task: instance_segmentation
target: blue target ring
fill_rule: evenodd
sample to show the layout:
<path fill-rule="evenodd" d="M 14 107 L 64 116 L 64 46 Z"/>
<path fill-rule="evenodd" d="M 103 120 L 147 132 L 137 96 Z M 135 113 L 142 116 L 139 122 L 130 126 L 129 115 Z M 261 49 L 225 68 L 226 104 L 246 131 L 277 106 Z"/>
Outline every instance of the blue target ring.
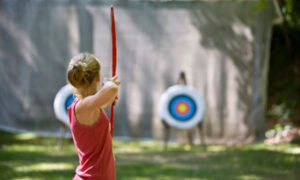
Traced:
<path fill-rule="evenodd" d="M 65 107 L 66 112 L 69 111 L 67 110 L 70 105 L 71 105 L 75 98 L 74 98 L 73 94 L 71 94 L 66 98 Z"/>
<path fill-rule="evenodd" d="M 171 116 L 173 116 L 175 120 L 182 121 L 187 121 L 192 118 L 197 110 L 197 107 L 193 99 L 190 97 L 186 95 L 179 95 L 177 96 L 176 96 L 172 99 L 171 100 L 169 104 L 169 109 Z"/>

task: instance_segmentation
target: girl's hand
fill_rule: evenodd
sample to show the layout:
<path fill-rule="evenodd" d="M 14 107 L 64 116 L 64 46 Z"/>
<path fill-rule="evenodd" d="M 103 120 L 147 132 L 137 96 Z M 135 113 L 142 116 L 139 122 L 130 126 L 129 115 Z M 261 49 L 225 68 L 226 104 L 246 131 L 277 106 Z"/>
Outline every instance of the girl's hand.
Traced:
<path fill-rule="evenodd" d="M 122 83 L 118 80 L 118 76 L 115 76 L 111 78 L 104 78 L 103 85 L 104 86 L 108 84 L 109 85 L 111 85 L 111 83 L 115 83 L 113 84 L 118 86 Z"/>
<path fill-rule="evenodd" d="M 104 78 L 103 84 L 103 88 L 113 89 L 117 89 L 118 92 L 119 85 L 122 83 L 118 80 L 118 76 L 115 76 L 111 78 Z M 111 101 L 112 102 L 108 104 L 111 105 L 115 106 L 117 102 L 118 98 L 117 94 L 114 99 Z"/>

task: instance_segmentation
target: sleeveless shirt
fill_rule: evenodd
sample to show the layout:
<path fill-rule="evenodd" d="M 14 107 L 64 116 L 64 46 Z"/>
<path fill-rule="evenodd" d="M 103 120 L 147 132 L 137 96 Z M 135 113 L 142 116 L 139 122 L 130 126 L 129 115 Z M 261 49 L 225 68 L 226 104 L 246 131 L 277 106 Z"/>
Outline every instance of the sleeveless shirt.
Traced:
<path fill-rule="evenodd" d="M 75 107 L 77 102 L 81 100 L 77 97 L 69 107 L 68 110 L 70 126 L 75 147 L 78 153 L 79 160 L 79 164 L 75 171 L 76 173 L 72 180 L 116 180 L 115 171 L 115 166 L 112 147 L 112 139 L 110 133 L 109 120 L 101 108 L 100 111 L 100 118 L 92 125 L 84 125 L 77 121 L 75 114 Z"/>

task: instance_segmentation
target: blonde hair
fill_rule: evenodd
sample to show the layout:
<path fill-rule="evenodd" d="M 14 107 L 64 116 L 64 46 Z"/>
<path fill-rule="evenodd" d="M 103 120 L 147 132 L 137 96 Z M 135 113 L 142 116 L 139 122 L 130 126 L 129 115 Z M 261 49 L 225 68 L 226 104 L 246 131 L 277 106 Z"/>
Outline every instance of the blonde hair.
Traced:
<path fill-rule="evenodd" d="M 80 53 L 72 58 L 70 61 L 67 72 L 67 79 L 69 83 L 73 86 L 78 89 L 83 88 L 87 88 L 91 85 L 93 81 L 100 71 L 101 67 L 99 63 L 97 58 L 93 55 L 88 53 Z"/>

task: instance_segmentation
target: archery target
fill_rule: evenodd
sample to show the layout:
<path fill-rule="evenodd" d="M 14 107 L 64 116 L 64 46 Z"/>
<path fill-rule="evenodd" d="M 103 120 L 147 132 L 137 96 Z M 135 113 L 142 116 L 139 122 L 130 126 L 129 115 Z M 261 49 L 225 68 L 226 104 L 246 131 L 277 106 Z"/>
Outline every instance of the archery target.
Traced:
<path fill-rule="evenodd" d="M 58 120 L 62 121 L 64 123 L 69 126 L 69 122 L 68 111 L 67 109 L 72 103 L 75 98 L 74 94 L 73 96 L 72 86 L 68 84 L 67 84 L 59 90 L 55 97 L 54 102 L 54 111 L 56 116 Z"/>
<path fill-rule="evenodd" d="M 169 125 L 179 129 L 187 129 L 191 128 L 202 121 L 205 109 L 205 103 L 203 99 L 196 89 L 192 87 L 183 85 L 176 85 L 167 89 L 162 95 L 160 99 L 159 106 L 160 114 L 163 120 L 167 122 Z"/>

